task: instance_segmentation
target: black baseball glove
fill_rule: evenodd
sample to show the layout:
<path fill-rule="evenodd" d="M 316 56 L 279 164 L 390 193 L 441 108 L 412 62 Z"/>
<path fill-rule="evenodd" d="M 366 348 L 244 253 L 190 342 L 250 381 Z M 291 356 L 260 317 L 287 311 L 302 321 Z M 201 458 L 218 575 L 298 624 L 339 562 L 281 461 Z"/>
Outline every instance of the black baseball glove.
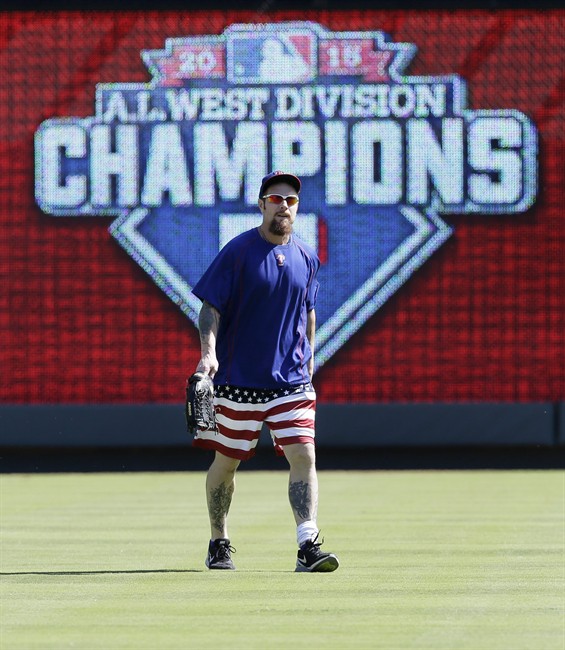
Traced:
<path fill-rule="evenodd" d="M 213 401 L 214 389 L 212 380 L 208 375 L 202 372 L 196 372 L 188 379 L 186 389 L 186 400 L 185 411 L 187 427 L 189 434 L 196 435 L 199 431 L 210 430 L 217 431 Z"/>

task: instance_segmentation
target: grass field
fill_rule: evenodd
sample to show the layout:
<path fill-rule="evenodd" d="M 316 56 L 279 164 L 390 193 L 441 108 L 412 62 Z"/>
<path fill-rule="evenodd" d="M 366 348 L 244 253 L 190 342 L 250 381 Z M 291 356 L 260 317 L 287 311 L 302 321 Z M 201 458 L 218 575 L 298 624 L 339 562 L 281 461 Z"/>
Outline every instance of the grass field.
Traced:
<path fill-rule="evenodd" d="M 230 519 L 237 572 L 208 572 L 203 564 L 208 534 L 202 473 L 162 473 L 7 475 L 0 477 L 1 515 L 1 611 L 0 646 L 1 650 L 74 649 L 82 650 L 269 649 L 408 648 L 494 650 L 565 649 L 565 475 L 564 471 L 456 472 L 320 472 L 321 498 L 319 519 L 327 548 L 339 554 L 342 566 L 333 574 L 294 574 L 295 531 L 286 496 L 287 473 L 241 471 Z"/>

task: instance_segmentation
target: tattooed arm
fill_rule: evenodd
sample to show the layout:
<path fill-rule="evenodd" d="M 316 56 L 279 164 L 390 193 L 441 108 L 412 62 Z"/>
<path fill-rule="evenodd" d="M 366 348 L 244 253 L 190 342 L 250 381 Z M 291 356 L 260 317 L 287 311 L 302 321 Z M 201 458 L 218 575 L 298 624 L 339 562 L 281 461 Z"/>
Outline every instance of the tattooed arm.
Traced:
<path fill-rule="evenodd" d="M 314 373 L 314 360 L 315 338 L 316 317 L 315 310 L 313 309 L 307 313 L 307 323 L 306 334 L 309 341 L 312 352 L 312 356 L 308 363 L 308 370 L 311 380 Z"/>
<path fill-rule="evenodd" d="M 199 315 L 199 328 L 201 347 L 201 359 L 196 370 L 206 372 L 212 379 L 218 370 L 218 362 L 216 354 L 216 342 L 220 319 L 220 312 L 208 302 L 204 302 Z"/>

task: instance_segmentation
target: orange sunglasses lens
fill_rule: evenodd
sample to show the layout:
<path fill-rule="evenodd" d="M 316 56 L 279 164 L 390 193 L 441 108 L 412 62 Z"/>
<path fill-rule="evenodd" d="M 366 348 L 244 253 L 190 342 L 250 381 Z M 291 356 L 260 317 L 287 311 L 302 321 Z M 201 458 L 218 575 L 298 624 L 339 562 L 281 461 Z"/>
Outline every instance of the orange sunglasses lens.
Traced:
<path fill-rule="evenodd" d="M 300 199 L 296 195 L 292 195 L 284 196 L 277 194 L 269 194 L 271 195 L 266 195 L 262 198 L 276 205 L 280 204 L 284 201 L 286 201 L 289 207 L 296 205 Z"/>

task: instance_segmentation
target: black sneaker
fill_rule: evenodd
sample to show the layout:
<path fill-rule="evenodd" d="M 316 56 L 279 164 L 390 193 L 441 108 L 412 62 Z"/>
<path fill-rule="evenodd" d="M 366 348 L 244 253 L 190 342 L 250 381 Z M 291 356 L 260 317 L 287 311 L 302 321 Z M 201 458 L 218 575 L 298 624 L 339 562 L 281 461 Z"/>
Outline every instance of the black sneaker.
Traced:
<path fill-rule="evenodd" d="M 303 544 L 298 552 L 295 572 L 331 572 L 337 569 L 339 565 L 339 561 L 336 555 L 329 553 L 324 553 L 319 549 L 324 540 L 317 542 L 319 533 L 314 539 Z"/>
<path fill-rule="evenodd" d="M 235 570 L 235 566 L 231 559 L 231 553 L 237 550 L 230 545 L 230 539 L 217 539 L 209 543 L 208 555 L 205 562 L 207 567 L 210 569 L 220 569 Z"/>

